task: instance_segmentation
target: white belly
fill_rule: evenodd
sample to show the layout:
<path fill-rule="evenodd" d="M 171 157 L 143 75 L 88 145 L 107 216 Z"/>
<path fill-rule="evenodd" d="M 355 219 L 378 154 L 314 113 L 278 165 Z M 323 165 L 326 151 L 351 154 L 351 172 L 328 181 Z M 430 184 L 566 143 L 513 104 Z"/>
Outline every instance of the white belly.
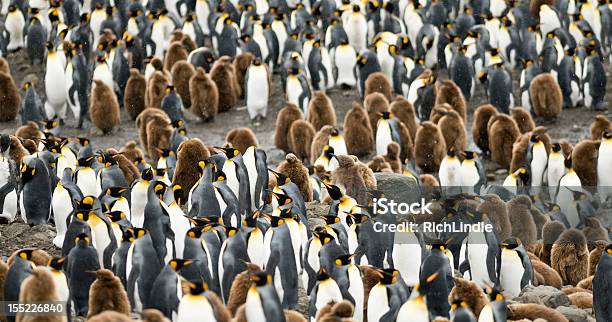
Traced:
<path fill-rule="evenodd" d="M 389 306 L 386 287 L 380 284 L 377 284 L 372 288 L 370 292 L 367 310 L 367 321 L 379 321 L 382 316 L 389 311 Z"/>
<path fill-rule="evenodd" d="M 376 134 L 376 151 L 377 155 L 386 155 L 388 143 L 389 144 L 393 142 L 392 136 L 391 129 L 387 121 L 380 120 L 378 126 Z"/>
<path fill-rule="evenodd" d="M 227 160 L 224 164 L 222 170 L 226 175 L 227 179 L 227 184 L 229 188 L 233 191 L 237 198 L 238 196 L 239 198 L 239 182 L 237 177 L 236 168 L 237 165 L 231 160 Z"/>
<path fill-rule="evenodd" d="M 134 186 L 132 190 L 131 197 L 131 202 L 130 221 L 134 227 L 138 228 L 142 228 L 144 221 L 144 211 L 146 204 L 148 200 L 147 192 L 148 188 L 148 182 L 141 181 Z"/>
<path fill-rule="evenodd" d="M 59 248 L 61 248 L 63 244 L 65 235 L 67 228 L 66 219 L 73 209 L 72 204 L 68 201 L 70 201 L 70 196 L 67 190 L 60 186 L 55 188 L 52 199 L 52 205 L 56 229 L 56 236 L 53 240 L 54 245 Z"/>
<path fill-rule="evenodd" d="M 521 291 L 521 283 L 522 277 L 525 271 L 519 256 L 515 251 L 503 250 L 501 258 L 500 283 L 506 297 L 511 299 L 519 295 Z"/>
<path fill-rule="evenodd" d="M 408 286 L 412 287 L 419 283 L 419 278 L 421 262 L 421 249 L 418 240 L 414 239 L 409 242 L 402 240 L 402 243 L 395 243 L 392 254 L 394 267 L 399 270 L 402 277 Z M 408 235 L 410 233 L 401 233 L 404 235 Z M 410 235 L 415 236 L 411 232 Z"/>
<path fill-rule="evenodd" d="M 97 196 L 96 191 L 97 193 L 97 182 L 96 175 L 94 170 L 90 168 L 80 169 L 77 174 L 77 185 L 82 192 L 84 196 Z"/>
<path fill-rule="evenodd" d="M 177 318 L 176 322 L 193 322 L 206 321 L 215 322 L 217 321 L 212 307 L 209 301 L 203 296 L 197 296 L 187 295 L 182 298 L 179 305 Z"/>
<path fill-rule="evenodd" d="M 263 66 L 257 67 L 253 66 L 249 68 L 248 76 L 249 78 L 246 86 L 248 95 L 246 99 L 247 107 L 249 114 L 252 119 L 259 115 L 265 117 L 267 113 L 268 99 L 270 90 L 268 80 L 268 76 L 266 70 Z"/>
<path fill-rule="evenodd" d="M 356 64 L 356 52 L 354 48 L 349 45 L 340 45 L 335 49 L 334 54 L 334 64 L 337 69 L 337 77 L 336 84 L 344 84 L 350 86 L 356 86 L 356 79 L 354 73 L 354 68 Z"/>

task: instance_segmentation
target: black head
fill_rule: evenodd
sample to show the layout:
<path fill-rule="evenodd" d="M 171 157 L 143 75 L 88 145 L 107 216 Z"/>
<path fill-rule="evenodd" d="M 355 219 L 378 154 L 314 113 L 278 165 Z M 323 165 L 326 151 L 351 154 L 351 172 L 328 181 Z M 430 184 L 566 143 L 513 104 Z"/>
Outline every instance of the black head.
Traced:
<path fill-rule="evenodd" d="M 106 194 L 107 195 L 114 198 L 118 198 L 122 196 L 122 194 L 128 190 L 128 188 L 124 187 L 111 187 L 107 189 Z"/>
<path fill-rule="evenodd" d="M 264 271 L 260 272 L 257 272 L 252 274 L 250 278 L 251 281 L 258 287 L 262 287 L 272 283 L 273 279 L 271 275 Z"/>
<path fill-rule="evenodd" d="M 178 271 L 184 267 L 186 267 L 192 264 L 195 261 L 188 259 L 180 259 L 176 258 L 169 261 L 168 264 L 173 270 Z"/>
<path fill-rule="evenodd" d="M 154 172 L 152 168 L 150 166 L 142 171 L 141 176 L 142 180 L 149 181 L 153 180 L 154 178 Z"/>
<path fill-rule="evenodd" d="M 335 260 L 335 264 L 338 266 L 345 266 L 351 264 L 353 259 L 354 258 L 356 254 L 345 254 L 338 256 Z"/>
<path fill-rule="evenodd" d="M 340 200 L 343 195 L 339 187 L 335 185 L 326 183 L 327 182 L 323 182 L 323 183 L 325 187 L 328 192 L 329 196 L 334 200 Z"/>
<path fill-rule="evenodd" d="M 106 214 L 106 216 L 113 222 L 118 222 L 126 218 L 126 214 L 120 211 L 113 211 Z"/>
<path fill-rule="evenodd" d="M 16 256 L 24 260 L 31 260 L 35 249 L 22 249 L 17 252 Z"/>
<path fill-rule="evenodd" d="M 562 148 L 560 143 L 553 143 L 551 149 L 552 147 L 552 151 L 558 153 L 562 150 Z"/>
<path fill-rule="evenodd" d="M 57 271 L 59 271 L 63 269 L 64 261 L 65 263 L 65 258 L 63 257 L 54 257 L 49 261 L 48 266 L 53 269 Z"/>
<path fill-rule="evenodd" d="M 515 237 L 510 237 L 502 242 L 500 245 L 503 249 L 507 249 L 511 250 L 515 249 L 521 245 L 521 240 Z"/>
<path fill-rule="evenodd" d="M 341 222 L 341 218 L 337 216 L 331 215 L 323 215 L 318 217 L 323 220 L 326 224 L 327 225 L 333 225 Z"/>

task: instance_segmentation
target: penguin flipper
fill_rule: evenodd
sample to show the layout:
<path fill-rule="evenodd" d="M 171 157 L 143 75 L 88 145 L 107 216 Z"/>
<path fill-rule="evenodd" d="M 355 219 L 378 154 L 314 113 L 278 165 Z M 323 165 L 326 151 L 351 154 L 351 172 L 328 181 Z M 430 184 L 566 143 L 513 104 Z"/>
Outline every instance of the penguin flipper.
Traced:
<path fill-rule="evenodd" d="M 0 210 L 1 212 L 3 208 L 4 210 L 4 202 L 6 197 L 11 191 L 15 190 L 15 188 L 14 184 L 10 181 L 1 187 L 0 188 Z"/>
<path fill-rule="evenodd" d="M 136 286 L 136 282 L 140 272 L 139 271 L 139 267 L 137 266 L 132 266 L 132 270 L 129 274 L 127 285 L 127 292 L 129 301 L 132 307 L 136 307 L 135 298 Z"/>

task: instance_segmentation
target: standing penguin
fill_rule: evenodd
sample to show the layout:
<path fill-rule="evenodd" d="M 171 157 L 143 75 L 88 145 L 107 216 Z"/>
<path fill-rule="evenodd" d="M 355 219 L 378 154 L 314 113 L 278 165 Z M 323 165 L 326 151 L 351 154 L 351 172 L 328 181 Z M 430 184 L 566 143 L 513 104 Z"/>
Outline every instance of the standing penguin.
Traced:
<path fill-rule="evenodd" d="M 294 62 L 291 67 L 287 69 L 288 76 L 285 82 L 285 93 L 287 101 L 296 105 L 300 108 L 306 117 L 308 116 L 308 108 L 310 99 L 312 94 L 308 80 L 305 73 L 302 68 L 298 67 L 299 63 Z M 293 56 L 290 58 L 293 60 Z"/>
<path fill-rule="evenodd" d="M 365 89 L 365 85 L 366 81 L 371 74 L 381 71 L 381 67 L 376 54 L 372 51 L 368 49 L 364 49 L 363 51 L 359 52 L 359 56 L 357 58 L 357 64 L 356 69 L 358 90 L 361 98 L 363 99 L 366 95 Z"/>
<path fill-rule="evenodd" d="M 189 79 L 189 89 L 192 105 L 188 110 L 197 117 L 205 121 L 209 121 L 213 120 L 218 111 L 219 105 L 219 91 L 217 85 L 210 77 L 203 68 L 198 68 L 195 74 Z"/>
<path fill-rule="evenodd" d="M 367 31 L 368 27 L 367 24 L 367 20 L 364 14 L 362 13 L 361 8 L 358 4 L 354 4 L 351 9 L 343 12 L 342 17 L 342 23 L 344 27 L 347 32 L 348 41 L 350 46 L 354 48 L 356 52 L 360 52 L 367 48 Z"/>
<path fill-rule="evenodd" d="M 106 134 L 113 130 L 116 126 L 120 124 L 120 117 L 119 104 L 113 90 L 101 81 L 99 80 L 94 80 L 95 85 L 92 90 L 92 96 L 90 110 L 90 117 L 94 125 L 104 134 Z"/>
<path fill-rule="evenodd" d="M 61 119 L 65 119 L 66 115 L 66 87 L 64 64 L 64 59 L 56 51 L 52 43 L 48 43 L 47 48 L 48 51 L 47 56 L 45 80 L 45 91 L 47 100 L 45 106 L 47 118 L 51 118 L 57 116 Z"/>
<path fill-rule="evenodd" d="M 605 109 L 604 105 L 607 79 L 605 76 L 605 71 L 600 57 L 595 48 L 589 47 L 588 50 L 588 55 L 585 62 L 586 67 L 583 71 L 583 85 L 584 105 L 594 110 L 600 110 Z"/>
<path fill-rule="evenodd" d="M 245 304 L 246 320 L 249 321 L 277 321 L 281 322 L 285 321 L 283 310 L 279 296 L 273 283 L 273 276 L 265 272 L 259 272 L 251 276 L 251 281 L 253 282 L 248 291 Z"/>
<path fill-rule="evenodd" d="M 20 297 L 21 287 L 22 283 L 32 274 L 32 270 L 36 267 L 32 261 L 33 249 L 24 249 L 17 252 L 13 262 L 8 268 L 8 272 L 5 272 L 2 288 L 3 292 L 2 296 L 4 301 L 11 301 L 18 302 Z M 15 322 L 15 317 L 9 317 L 8 322 Z"/>
<path fill-rule="evenodd" d="M 75 240 L 76 246 L 70 250 L 67 259 L 67 273 L 69 277 L 70 295 L 77 316 L 86 316 L 89 310 L 88 304 L 90 287 L 94 282 L 96 278 L 94 272 L 100 269 L 100 264 L 98 260 L 98 255 L 95 249 L 90 243 L 90 237 L 86 234 L 78 234 Z"/>
<path fill-rule="evenodd" d="M 144 98 L 146 90 L 147 84 L 144 75 L 141 74 L 139 70 L 135 69 L 130 69 L 130 76 L 126 84 L 123 100 L 123 105 L 131 119 L 135 120 L 138 115 L 145 109 L 145 102 Z"/>
<path fill-rule="evenodd" d="M 605 249 L 597 265 L 596 271 L 593 280 L 593 310 L 597 321 L 607 321 L 612 319 L 612 301 L 608 295 L 612 287 L 612 282 L 610 278 L 612 271 L 612 245 L 608 245 Z"/>
<path fill-rule="evenodd" d="M 324 268 L 321 268 L 317 275 L 317 283 L 310 294 L 309 312 L 308 313 L 311 322 L 327 304 L 332 301 L 339 302 L 343 300 L 341 291 L 336 281 L 330 277 Z"/>
<path fill-rule="evenodd" d="M 52 195 L 50 177 L 48 170 L 43 160 L 35 157 L 30 157 L 23 160 L 21 169 L 22 195 L 20 199 L 20 206 L 22 219 L 27 223 L 31 225 L 37 225 L 46 224 L 49 217 L 51 206 L 51 201 Z"/>
<path fill-rule="evenodd" d="M 503 62 L 490 66 L 488 71 L 481 73 L 479 77 L 481 81 L 486 81 L 487 84 L 486 91 L 489 98 L 489 102 L 498 109 L 501 113 L 509 114 L 510 108 L 514 107 L 514 102 L 512 88 L 512 82 L 511 75 L 504 66 Z"/>
<path fill-rule="evenodd" d="M 30 82 L 25 82 L 22 87 L 25 92 L 23 99 L 21 102 L 21 111 L 22 125 L 26 125 L 30 121 L 37 122 L 41 122 L 46 118 L 44 114 L 43 106 L 42 102 L 35 89 Z"/>
<path fill-rule="evenodd" d="M 166 85 L 166 96 L 162 99 L 161 104 L 161 108 L 168 116 L 172 122 L 176 122 L 181 121 L 183 117 L 182 113 L 184 106 L 181 98 L 176 91 L 175 87 L 172 85 Z"/>
<path fill-rule="evenodd" d="M 335 81 L 336 85 L 346 88 L 354 87 L 357 82 L 354 71 L 357 61 L 357 52 L 349 43 L 348 39 L 342 39 L 339 45 L 334 49 L 333 60 L 335 68 Z"/>
<path fill-rule="evenodd" d="M 182 296 L 182 291 L 181 280 L 178 274 L 181 269 L 192 264 L 193 260 L 177 259 L 171 259 L 168 263 L 162 270 L 156 278 L 151 291 L 151 307 L 158 309 L 163 314 L 170 319 L 178 313 L 179 304 Z"/>
<path fill-rule="evenodd" d="M 267 117 L 268 100 L 271 93 L 271 86 L 270 81 L 271 77 L 268 65 L 262 63 L 259 58 L 255 58 L 250 66 L 248 67 L 244 85 L 247 108 L 250 118 L 256 124 L 260 124 L 262 120 Z"/>
<path fill-rule="evenodd" d="M 241 215 L 250 212 L 251 197 L 250 194 L 250 186 L 248 172 L 244 163 L 243 157 L 239 150 L 232 148 L 221 148 L 227 158 L 223 164 L 222 170 L 226 175 L 227 183 L 230 188 L 239 199 L 239 208 Z"/>
<path fill-rule="evenodd" d="M 509 298 L 513 298 L 517 296 L 526 285 L 531 285 L 533 276 L 533 268 L 531 264 L 531 261 L 525 248 L 519 239 L 515 238 L 511 238 L 504 241 L 500 244 L 501 250 L 501 261 L 499 273 L 499 282 L 504 291 L 504 295 Z"/>
<path fill-rule="evenodd" d="M 472 151 L 462 151 L 463 160 L 461 166 L 460 172 L 461 178 L 461 185 L 463 192 L 467 192 L 479 194 L 482 188 L 486 187 L 487 180 L 484 166 L 478 156 L 478 154 Z"/>
<path fill-rule="evenodd" d="M 446 150 L 446 145 L 441 130 L 434 123 L 427 121 L 420 125 L 422 126 L 417 131 L 415 142 L 415 155 L 416 163 L 424 172 L 431 173 L 438 172 L 440 164 L 445 156 Z"/>

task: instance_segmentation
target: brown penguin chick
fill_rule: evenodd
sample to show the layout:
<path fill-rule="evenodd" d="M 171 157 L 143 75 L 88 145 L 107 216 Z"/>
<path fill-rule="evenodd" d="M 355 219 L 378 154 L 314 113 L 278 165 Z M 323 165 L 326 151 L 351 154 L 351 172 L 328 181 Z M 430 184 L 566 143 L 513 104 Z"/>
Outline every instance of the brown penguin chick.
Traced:
<path fill-rule="evenodd" d="M 170 322 L 159 310 L 155 309 L 144 309 L 143 312 L 142 316 L 143 322 Z"/>
<path fill-rule="evenodd" d="M 415 110 L 413 106 L 404 96 L 398 95 L 395 99 L 390 106 L 390 110 L 395 116 L 399 120 L 408 128 L 411 137 L 413 141 L 416 136 L 417 128 L 418 130 L 417 118 Z"/>
<path fill-rule="evenodd" d="M 199 179 L 198 163 L 207 159 L 210 157 L 210 152 L 201 140 L 197 138 L 193 138 L 185 141 L 180 144 L 177 153 L 177 162 L 173 178 L 173 185 L 181 185 L 183 193 L 182 199 L 187 200 L 189 192 L 193 186 Z"/>
<path fill-rule="evenodd" d="M 392 88 L 391 83 L 388 78 L 384 73 L 380 72 L 371 73 L 367 78 L 365 82 L 365 92 L 364 96 L 367 96 L 372 93 L 379 93 L 383 95 L 389 102 L 393 98 L 392 93 L 393 92 Z"/>
<path fill-rule="evenodd" d="M 21 97 L 19 93 L 18 89 L 10 73 L 0 72 L 0 97 L 3 97 L 0 101 L 0 121 L 3 122 L 10 121 L 16 118 L 19 112 L 21 104 Z"/>
<path fill-rule="evenodd" d="M 446 112 L 444 116 L 440 119 L 438 123 L 438 127 L 442 132 L 446 145 L 447 149 L 454 147 L 455 151 L 462 151 L 466 149 L 467 145 L 467 132 L 463 121 L 460 115 L 454 110 L 451 110 Z"/>
<path fill-rule="evenodd" d="M 541 117 L 547 120 L 555 119 L 561 112 L 563 101 L 562 93 L 557 81 L 550 73 L 542 73 L 533 78 L 530 84 L 529 91 L 531 99 L 533 110 L 537 116 Z"/>
<path fill-rule="evenodd" d="M 612 122 L 610 122 L 606 116 L 602 115 L 597 115 L 592 123 L 591 122 L 590 129 L 590 136 L 591 140 L 600 140 L 605 129 L 612 129 Z"/>
<path fill-rule="evenodd" d="M 231 144 L 231 146 L 239 150 L 243 155 L 247 149 L 252 146 L 258 146 L 257 138 L 254 132 L 250 128 L 243 127 L 239 128 L 235 128 L 231 130 L 226 134 L 225 141 Z"/>
<path fill-rule="evenodd" d="M 247 263 L 247 269 L 237 275 L 232 283 L 230 291 L 230 295 L 227 303 L 227 307 L 231 315 L 235 316 L 237 311 L 239 307 L 245 304 L 249 288 L 253 284 L 250 278 L 254 273 L 261 272 L 261 269 L 257 264 Z"/>
<path fill-rule="evenodd" d="M 378 155 L 374 157 L 367 163 L 367 166 L 374 172 L 385 172 L 389 173 L 393 172 L 393 171 L 389 163 L 386 162 L 384 157 L 379 155 Z"/>
<path fill-rule="evenodd" d="M 19 295 L 19 304 L 32 304 L 40 302 L 51 302 L 59 300 L 55 284 L 51 273 L 45 268 L 40 267 L 32 269 L 32 274 L 23 281 L 21 287 L 21 291 Z M 18 315 L 15 321 L 22 322 L 61 322 L 66 321 L 66 316 L 62 315 L 53 316 L 49 315 L 35 316 L 37 315 Z"/>
<path fill-rule="evenodd" d="M 168 48 L 164 57 L 164 69 L 167 71 L 171 71 L 175 63 L 179 61 L 186 61 L 188 57 L 188 53 L 182 43 L 175 41 L 170 44 Z"/>
<path fill-rule="evenodd" d="M 563 153 L 564 156 L 568 156 L 572 154 L 574 146 L 573 148 L 573 146 L 569 141 L 565 139 L 561 139 L 559 142 L 560 146 L 561 144 L 561 149 Z"/>
<path fill-rule="evenodd" d="M 566 229 L 566 228 L 561 222 L 557 221 L 549 221 L 543 226 L 542 231 L 542 241 L 543 245 L 538 256 L 542 262 L 548 265 L 551 265 L 550 258 L 550 253 L 553 246 L 556 241 L 559 237 Z"/>
<path fill-rule="evenodd" d="M 197 48 L 197 46 L 191 37 L 183 33 L 182 30 L 178 29 L 174 31 L 173 32 L 172 36 L 169 42 L 171 44 L 174 42 L 180 42 L 186 51 L 189 53 Z"/>
<path fill-rule="evenodd" d="M 136 125 L 139 129 L 139 136 L 141 145 L 145 153 L 149 154 L 148 138 L 146 129 L 148 122 L 154 118 L 158 119 L 165 118 L 165 122 L 170 124 L 171 122 L 165 112 L 158 108 L 147 108 L 141 112 L 138 116 L 135 121 Z"/>
<path fill-rule="evenodd" d="M 130 71 L 130 75 L 126 84 L 124 96 L 124 106 L 128 114 L 132 120 L 135 120 L 138 115 L 145 109 L 145 95 L 147 88 L 147 83 L 145 77 L 136 69 L 132 68 Z"/>
<path fill-rule="evenodd" d="M 577 284 L 577 287 L 592 292 L 593 283 L 594 275 L 590 275 L 590 276 L 584 279 Z"/>
<path fill-rule="evenodd" d="M 417 132 L 414 144 L 415 148 L 415 158 L 417 166 L 425 173 L 437 173 L 440 165 L 446 154 L 446 145 L 443 134 L 440 128 L 431 122 L 427 121 L 422 123 Z"/>
<path fill-rule="evenodd" d="M 191 106 L 191 98 L 189 84 L 190 84 L 190 80 L 196 72 L 195 68 L 189 62 L 181 60 L 175 63 L 171 70 L 172 79 L 172 83 L 175 87 L 176 91 L 179 95 L 185 108 L 189 109 Z"/>
<path fill-rule="evenodd" d="M 421 174 L 419 177 L 421 182 L 421 186 L 426 200 L 429 200 L 435 196 L 439 196 L 441 193 L 440 186 L 439 182 L 435 176 L 430 174 Z M 446 212 L 439 212 L 440 217 L 439 220 L 446 216 Z M 434 216 L 436 213 L 434 210 Z"/>
<path fill-rule="evenodd" d="M 164 70 L 163 65 L 164 65 L 162 60 L 158 57 L 154 56 L 154 57 L 150 59 L 149 64 L 157 71 L 159 71 L 163 73 L 168 77 L 169 77 L 168 71 Z"/>
<path fill-rule="evenodd" d="M 359 265 L 360 273 L 361 271 L 362 280 L 364 288 L 364 315 L 362 316 L 367 316 L 367 311 L 369 296 L 371 289 L 378 283 L 380 279 L 375 268 L 371 266 L 363 265 Z"/>
<path fill-rule="evenodd" d="M 334 129 L 334 127 L 330 125 L 325 125 L 319 129 L 316 133 L 312 141 L 311 147 L 310 158 L 310 163 L 313 164 L 316 160 L 322 153 L 324 147 L 328 144 L 331 133 Z"/>
<path fill-rule="evenodd" d="M 4 288 L 7 272 L 8 274 L 9 267 L 1 258 L 0 260 L 0 302 L 4 301 Z M 2 321 L 2 318 L 0 318 L 0 321 Z"/>
<path fill-rule="evenodd" d="M 366 184 L 363 177 L 359 171 L 359 167 L 352 156 L 345 156 L 341 155 L 336 157 L 339 166 L 332 174 L 332 184 L 336 185 L 344 189 L 346 194 L 356 199 L 360 203 L 365 201 L 366 193 Z M 370 170 L 366 165 L 366 169 Z"/>
<path fill-rule="evenodd" d="M 551 141 L 550 137 L 547 133 L 547 129 L 542 126 L 537 126 L 533 131 L 520 135 L 514 143 L 512 151 L 512 159 L 510 165 L 510 172 L 514 172 L 525 165 L 526 159 L 528 152 L 531 137 L 535 136 L 542 141 L 545 147 L 547 154 L 551 153 L 550 152 L 551 146 Z"/>
<path fill-rule="evenodd" d="M 563 285 L 562 277 L 553 269 L 548 265 L 538 260 L 532 260 L 532 264 L 534 271 L 539 273 L 543 277 L 544 281 L 544 285 L 552 286 L 560 290 Z"/>
<path fill-rule="evenodd" d="M 21 160 L 26 156 L 31 154 L 30 153 L 22 144 L 19 139 L 15 136 L 11 136 L 10 139 L 9 152 L 9 156 L 12 161 L 17 165 L 21 164 Z M 26 140 L 29 141 L 33 143 L 34 143 L 32 140 Z M 34 147 L 36 147 L 35 143 Z"/>
<path fill-rule="evenodd" d="M 511 112 L 511 116 L 517 124 L 519 130 L 522 134 L 533 131 L 535 128 L 535 123 L 532 118 L 531 114 L 528 111 L 521 107 L 514 107 Z"/>
<path fill-rule="evenodd" d="M 39 126 L 36 122 L 32 121 L 28 121 L 25 125 L 20 126 L 15 132 L 15 136 L 16 136 L 22 139 L 29 139 L 34 140 L 37 144 L 39 140 L 44 138 L 44 134 L 40 131 L 40 127 Z"/>
<path fill-rule="evenodd" d="M 148 80 L 147 85 L 147 89 L 145 93 L 145 101 L 146 107 L 150 107 L 161 108 L 161 103 L 166 94 L 166 89 L 170 82 L 168 78 L 163 72 L 159 71 L 155 71 Z"/>
<path fill-rule="evenodd" d="M 589 249 L 592 250 L 595 246 L 596 242 L 601 241 L 605 243 L 609 243 L 608 233 L 607 229 L 603 226 L 598 218 L 594 217 L 585 217 L 585 225 L 582 230 L 587 240 L 587 244 L 589 245 Z"/>
<path fill-rule="evenodd" d="M 212 121 L 219 110 L 219 91 L 217 85 L 209 76 L 204 69 L 200 67 L 189 81 L 189 89 L 191 100 L 191 105 L 190 109 L 192 113 L 204 121 Z"/>
<path fill-rule="evenodd" d="M 309 102 L 308 113 L 308 121 L 312 124 L 316 131 L 320 130 L 324 125 L 336 126 L 336 116 L 333 104 L 330 98 L 322 91 L 315 91 L 312 97 Z"/>
<path fill-rule="evenodd" d="M 477 210 L 487 214 L 497 233 L 499 240 L 506 240 L 512 236 L 512 228 L 506 204 L 498 195 L 492 194 L 487 194 L 482 196 L 483 202 L 478 206 Z"/>
<path fill-rule="evenodd" d="M 532 201 L 527 195 L 519 195 L 507 202 L 507 207 L 512 229 L 512 236 L 520 239 L 525 246 L 526 247 L 537 241 L 537 228 L 531 213 Z"/>
<path fill-rule="evenodd" d="M 332 308 L 337 302 L 334 300 L 330 300 L 326 305 L 321 308 L 316 312 L 315 321 L 320 321 L 320 319 L 331 314 Z"/>
<path fill-rule="evenodd" d="M 216 293 L 212 292 L 207 292 L 207 297 L 212 307 L 216 321 L 221 322 L 232 322 L 232 317 L 230 313 L 226 307 L 223 302 Z"/>
<path fill-rule="evenodd" d="M 537 237 L 538 241 L 542 239 L 542 229 L 543 227 L 550 219 L 541 212 L 538 208 L 535 207 L 531 209 L 531 213 L 533 218 L 536 225 Z"/>
<path fill-rule="evenodd" d="M 340 302 L 336 302 L 332 300 L 325 306 L 318 311 L 316 317 L 315 321 L 320 322 L 332 322 L 336 321 L 345 322 L 357 322 L 353 318 L 354 311 L 354 307 L 352 303 L 346 300 Z"/>
<path fill-rule="evenodd" d="M 288 310 L 286 309 L 284 310 L 285 320 L 287 322 L 307 322 L 306 318 L 300 313 L 296 311 L 292 310 Z"/>
<path fill-rule="evenodd" d="M 364 103 L 365 108 L 368 114 L 373 135 L 375 135 L 377 128 L 377 123 L 380 117 L 380 113 L 389 112 L 389 103 L 387 99 L 383 94 L 375 92 L 365 96 Z"/>
<path fill-rule="evenodd" d="M 593 294 L 588 292 L 578 292 L 568 296 L 570 300 L 571 304 L 581 309 L 588 309 L 593 307 Z"/>
<path fill-rule="evenodd" d="M 489 151 L 491 155 L 491 159 L 497 163 L 502 168 L 507 169 L 511 163 L 513 144 L 520 135 L 519 129 L 515 121 L 505 114 L 498 114 L 490 118 L 488 125 Z"/>
<path fill-rule="evenodd" d="M 508 304 L 508 315 L 507 317 L 509 321 L 515 321 L 523 319 L 532 320 L 543 317 L 547 317 L 545 321 L 550 322 L 569 322 L 569 320 L 562 314 L 555 310 L 539 304 L 530 303 L 528 304 Z"/>
<path fill-rule="evenodd" d="M 413 140 L 411 136 L 408 128 L 405 124 L 400 121 L 399 123 L 398 121 L 400 139 L 402 143 L 402 145 L 399 152 L 400 152 L 399 157 L 403 160 L 414 160 L 414 147 Z"/>
<path fill-rule="evenodd" d="M 114 311 L 105 311 L 91 318 L 87 319 L 87 322 L 133 322 L 133 320 L 124 314 L 119 313 Z M 143 322 L 155 322 L 159 321 L 168 322 L 165 319 L 161 320 L 150 320 L 145 318 L 143 312 Z"/>
<path fill-rule="evenodd" d="M 134 162 L 138 159 L 144 159 L 144 155 L 141 149 L 137 147 L 137 143 L 135 141 L 131 140 L 130 140 L 121 148 L 119 152 L 130 161 L 133 163 Z"/>
<path fill-rule="evenodd" d="M 313 197 L 313 192 L 308 170 L 303 164 L 301 160 L 295 155 L 291 153 L 286 155 L 285 160 L 280 163 L 276 169 L 276 171 L 285 175 L 298 187 L 303 197 L 305 202 L 312 201 Z"/>
<path fill-rule="evenodd" d="M 588 275 L 591 276 L 595 274 L 596 268 L 603 253 L 608 243 L 605 241 L 601 240 L 594 243 L 593 248 L 589 253 L 589 256 Z"/>
<path fill-rule="evenodd" d="M 350 157 L 352 157 L 356 167 L 357 167 L 357 172 L 362 178 L 364 182 L 367 189 L 372 190 L 376 189 L 377 183 L 377 181 L 373 172 L 367 165 L 363 163 L 355 156 L 351 155 Z"/>
<path fill-rule="evenodd" d="M 597 161 L 600 142 L 599 141 L 583 140 L 578 143 L 575 146 L 572 153 L 573 168 L 580 179 L 583 186 L 592 187 L 597 186 Z"/>
<path fill-rule="evenodd" d="M 451 108 L 449 104 L 444 103 L 444 104 L 437 105 L 433 107 L 432 111 L 430 113 L 429 121 L 430 121 L 435 124 L 438 124 L 439 120 L 449 111 L 452 110 L 452 106 Z"/>
<path fill-rule="evenodd" d="M 239 86 L 244 93 L 245 85 L 246 73 L 252 62 L 254 57 L 250 52 L 245 52 L 240 54 L 235 57 L 233 63 L 235 71 L 235 77 L 237 82 Z M 243 92 L 240 96 L 241 99 L 245 97 Z"/>
<path fill-rule="evenodd" d="M 361 156 L 366 155 L 372 151 L 374 145 L 372 127 L 368 116 L 365 109 L 360 106 L 358 102 L 354 102 L 351 110 L 346 113 L 344 120 L 343 131 L 346 147 L 347 145 L 347 152 L 352 155 Z"/>
<path fill-rule="evenodd" d="M 455 285 L 449 294 L 448 298 L 450 303 L 454 301 L 454 300 L 459 298 L 463 300 L 477 317 L 481 311 L 487 304 L 487 299 L 480 286 L 474 282 L 462 278 L 454 277 Z"/>
<path fill-rule="evenodd" d="M 540 6 L 546 4 L 550 6 L 554 5 L 556 1 L 554 0 L 531 0 L 529 4 L 529 10 L 534 18 L 535 18 L 537 22 L 539 19 Z"/>
<path fill-rule="evenodd" d="M 561 291 L 567 295 L 569 296 L 569 295 L 577 293 L 584 292 L 591 293 L 592 295 L 592 290 L 585 289 L 581 287 L 577 286 L 567 286 L 561 289 Z M 592 277 L 589 277 L 584 280 L 578 283 L 579 285 L 584 282 L 590 279 L 592 279 Z"/>
<path fill-rule="evenodd" d="M 112 148 L 109 148 L 105 151 L 110 154 L 117 163 L 119 167 L 123 173 L 126 180 L 129 186 L 136 180 L 140 178 L 140 173 L 134 162 L 130 160 L 124 155 L 120 153 L 116 150 Z"/>
<path fill-rule="evenodd" d="M 219 99 L 218 108 L 219 112 L 223 112 L 228 111 L 233 108 L 236 104 L 241 91 L 236 80 L 234 66 L 226 59 L 222 57 L 214 63 L 210 73 L 210 78 L 214 81 L 217 86 Z"/>
<path fill-rule="evenodd" d="M 588 269 L 588 258 L 589 254 L 586 239 L 584 235 L 580 230 L 574 229 L 568 229 L 561 234 L 551 249 L 551 267 L 559 273 L 563 280 L 564 284 L 575 285 L 583 279 L 587 277 Z"/>
<path fill-rule="evenodd" d="M 2 57 L 0 57 L 0 72 L 7 73 L 5 74 L 10 74 L 10 67 L 6 59 Z"/>
<path fill-rule="evenodd" d="M 166 115 L 154 115 L 149 118 L 145 128 L 147 139 L 148 156 L 155 162 L 158 160 L 161 154 L 161 150 L 170 147 L 170 138 L 173 128 Z"/>
<path fill-rule="evenodd" d="M 467 122 L 467 108 L 466 104 L 465 99 L 461 90 L 454 81 L 450 80 L 444 80 L 436 84 L 436 96 L 435 105 L 445 104 L 445 103 L 450 105 L 452 109 L 458 113 L 462 119 L 464 123 Z"/>
<path fill-rule="evenodd" d="M 46 266 L 49 262 L 51 260 L 51 256 L 45 251 L 40 249 L 32 248 L 25 248 L 16 251 L 12 253 L 10 257 L 8 258 L 7 263 L 9 267 L 12 266 L 13 263 L 19 251 L 24 250 L 32 249 L 33 250 L 31 259 L 29 260 L 31 261 L 37 266 Z"/>
<path fill-rule="evenodd" d="M 402 166 L 400 158 L 400 146 L 395 142 L 393 142 L 387 145 L 387 151 L 386 155 L 383 156 L 385 161 L 388 163 L 392 171 L 393 172 L 397 173 L 401 173 L 402 171 Z"/>
<path fill-rule="evenodd" d="M 289 150 L 295 154 L 300 160 L 308 161 L 310 158 L 311 144 L 316 133 L 315 129 L 308 121 L 300 119 L 300 120 L 293 121 L 289 130 L 289 135 L 288 140 Z"/>
<path fill-rule="evenodd" d="M 498 114 L 497 109 L 490 104 L 480 105 L 474 112 L 474 117 L 472 125 L 472 136 L 473 140 L 477 147 L 481 150 L 483 154 L 488 154 L 489 150 L 489 145 L 488 126 L 489 120 L 493 117 Z"/>
<path fill-rule="evenodd" d="M 107 269 L 99 269 L 96 273 L 96 279 L 91 286 L 89 292 L 89 306 L 88 319 L 105 311 L 110 310 L 129 316 L 130 312 L 130 306 L 127 294 L 119 278 L 114 275 L 113 272 Z"/>
<path fill-rule="evenodd" d="M 277 148 L 282 150 L 286 152 L 290 152 L 289 141 L 289 131 L 293 122 L 297 120 L 304 119 L 304 116 L 302 112 L 295 104 L 291 103 L 287 103 L 278 113 L 276 120 L 274 140 L 274 144 Z"/>
<path fill-rule="evenodd" d="M 20 144 L 21 144 L 29 154 L 34 154 L 38 152 L 38 147 L 37 143 L 33 140 L 27 139 L 23 140 Z M 11 155 L 13 152 L 14 151 L 11 151 Z"/>

